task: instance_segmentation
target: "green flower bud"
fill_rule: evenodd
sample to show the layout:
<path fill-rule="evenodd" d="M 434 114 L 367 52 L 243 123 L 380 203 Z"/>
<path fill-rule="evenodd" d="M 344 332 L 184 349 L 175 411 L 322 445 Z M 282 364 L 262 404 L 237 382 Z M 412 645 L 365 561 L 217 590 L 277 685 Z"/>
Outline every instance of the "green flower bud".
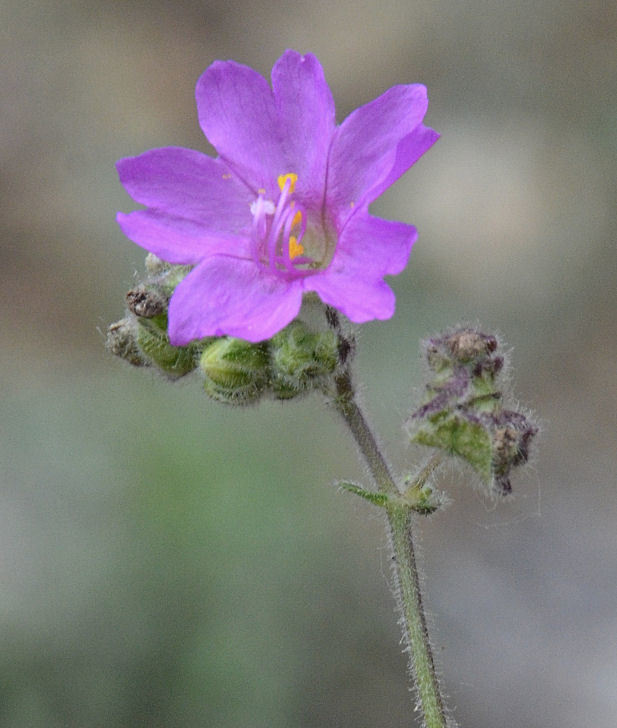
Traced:
<path fill-rule="evenodd" d="M 403 486 L 403 492 L 399 499 L 410 508 L 421 515 L 430 515 L 442 508 L 447 504 L 447 499 L 444 494 L 434 489 L 428 481 L 430 473 L 435 468 L 429 464 L 426 474 L 421 474 L 419 478 L 415 478 L 408 476 L 405 480 Z"/>
<path fill-rule="evenodd" d="M 158 287 L 159 291 L 169 300 L 174 291 L 177 286 L 186 276 L 192 269 L 192 266 L 175 265 L 170 267 L 162 273 L 163 274 L 154 281 Z"/>
<path fill-rule="evenodd" d="M 301 321 L 294 321 L 271 339 L 271 386 L 275 396 L 281 399 L 292 398 L 320 386 L 323 382 L 336 368 L 338 359 L 338 341 L 335 332 L 331 330 L 313 332 Z"/>
<path fill-rule="evenodd" d="M 162 260 L 156 256 L 152 253 L 147 253 L 145 260 L 145 268 L 148 274 L 153 275 L 157 275 L 162 273 L 170 268 L 170 264 Z"/>
<path fill-rule="evenodd" d="M 167 320 L 166 313 L 156 317 L 139 319 L 137 330 L 137 342 L 142 352 L 147 358 L 167 375 L 172 378 L 179 378 L 194 370 L 197 365 L 197 359 L 200 349 L 199 344 L 191 344 L 185 347 L 178 347 L 171 345 L 166 331 L 167 327 Z"/>
<path fill-rule="evenodd" d="M 207 394 L 218 401 L 239 405 L 257 401 L 266 390 L 269 380 L 269 352 L 267 343 L 253 344 L 244 340 L 230 337 L 221 337 L 207 345 L 202 354 L 199 365 L 205 377 L 204 388 Z"/>
<path fill-rule="evenodd" d="M 125 360 L 134 366 L 148 366 L 149 364 L 144 358 L 139 349 L 136 338 L 136 328 L 134 320 L 128 318 L 124 318 L 119 321 L 110 325 L 107 334 L 107 347 L 111 353 Z"/>
<path fill-rule="evenodd" d="M 473 329 L 463 328 L 429 340 L 425 345 L 428 363 L 435 377 L 427 386 L 427 400 L 411 417 L 412 440 L 464 459 L 495 492 L 503 495 L 511 492 L 510 475 L 512 468 L 527 461 L 531 440 L 538 430 L 523 414 L 502 408 L 503 395 L 498 382 L 504 361 L 502 356 L 496 354 L 497 339 Z"/>
<path fill-rule="evenodd" d="M 417 513 L 424 516 L 431 515 L 444 507 L 447 502 L 443 495 L 428 486 L 424 486 L 417 494 L 417 499 L 409 506 Z"/>

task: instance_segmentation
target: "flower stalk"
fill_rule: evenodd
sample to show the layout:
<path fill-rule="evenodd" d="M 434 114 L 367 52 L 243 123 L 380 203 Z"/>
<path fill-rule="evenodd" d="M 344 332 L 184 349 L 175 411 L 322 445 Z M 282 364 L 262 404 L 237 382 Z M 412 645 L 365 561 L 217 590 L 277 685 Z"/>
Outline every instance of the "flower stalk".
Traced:
<path fill-rule="evenodd" d="M 426 728 L 446 728 L 454 724 L 448 719 L 440 686 L 436 671 L 424 607 L 413 532 L 415 515 L 412 510 L 396 504 L 386 506 L 393 556 L 393 570 L 400 608 L 405 639 L 410 649 L 410 667 L 418 702 L 418 708 L 423 715 Z"/>
<path fill-rule="evenodd" d="M 393 571 L 399 608 L 401 612 L 404 637 L 410 652 L 410 670 L 418 701 L 417 706 L 423 716 L 425 728 L 448 728 L 454 725 L 448 718 L 435 666 L 424 607 L 414 539 L 415 509 L 405 501 L 361 409 L 356 401 L 350 368 L 346 366 L 335 379 L 335 389 L 334 404 L 348 426 L 377 486 L 378 492 L 386 497 L 385 504 L 392 554 Z M 408 488 L 421 487 L 427 476 L 441 462 L 435 457 Z M 338 328 L 337 314 L 329 310 L 329 320 Z M 344 338 L 338 329 L 339 337 L 342 343 Z M 348 349 L 344 342 L 340 348 Z"/>

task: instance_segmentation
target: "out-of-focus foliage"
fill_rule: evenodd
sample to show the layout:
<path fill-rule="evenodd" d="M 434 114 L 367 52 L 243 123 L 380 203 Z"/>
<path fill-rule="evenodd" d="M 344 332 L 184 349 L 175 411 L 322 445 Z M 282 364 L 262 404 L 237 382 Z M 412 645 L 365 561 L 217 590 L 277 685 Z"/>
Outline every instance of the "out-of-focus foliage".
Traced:
<path fill-rule="evenodd" d="M 187 2 L 163 3 L 8 2 L 0 9 L 2 123 L 0 127 L 2 217 L 0 463 L 0 724 L 3 728 L 85 726 L 244 727 L 407 725 L 412 709 L 387 580 L 381 517 L 328 485 L 336 479 L 366 479 L 347 437 L 317 397 L 230 411 L 206 398 L 193 374 L 175 385 L 106 355 L 102 330 L 123 315 L 123 297 L 144 257 L 115 227 L 115 212 L 134 208 L 115 177 L 114 160 L 165 144 L 205 149 L 194 111 L 193 84 L 215 58 L 233 58 L 266 72 L 285 47 L 316 53 L 323 64 L 341 116 L 397 83 L 424 82 L 431 100 L 427 122 L 442 133 L 441 141 L 375 207 L 376 214 L 415 223 L 421 232 L 407 271 L 390 282 L 398 295 L 394 319 L 365 326 L 360 333 L 358 363 L 368 408 L 398 470 L 407 471 L 417 454 L 406 450 L 400 424 L 421 401 L 419 339 L 462 320 L 500 330 L 511 346 L 516 390 L 545 421 L 538 460 L 512 481 L 516 500 L 491 512 L 450 472 L 439 481 L 455 503 L 422 527 L 430 603 L 437 625 L 437 648 L 461 725 L 613 726 L 617 707 L 614 580 L 616 566 L 614 416 L 617 405 L 617 338 L 614 180 L 617 172 L 617 6 L 598 0 L 524 3 L 385 0 L 379 3 Z"/>

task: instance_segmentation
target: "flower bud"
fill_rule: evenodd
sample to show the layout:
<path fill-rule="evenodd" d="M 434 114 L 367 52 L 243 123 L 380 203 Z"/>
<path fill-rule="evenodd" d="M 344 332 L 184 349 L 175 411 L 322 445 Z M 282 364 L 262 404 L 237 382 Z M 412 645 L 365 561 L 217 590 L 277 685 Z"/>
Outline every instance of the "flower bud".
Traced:
<path fill-rule="evenodd" d="M 338 343 L 336 334 L 331 330 L 312 332 L 302 321 L 296 320 L 274 336 L 271 341 L 271 385 L 273 393 L 280 399 L 292 398 L 319 386 L 335 370 L 338 360 Z"/>
<path fill-rule="evenodd" d="M 184 347 L 177 347 L 170 344 L 166 329 L 167 314 L 162 314 L 156 317 L 139 319 L 137 329 L 137 342 L 142 352 L 147 358 L 167 375 L 172 378 L 179 378 L 194 370 L 197 366 L 198 346 L 194 344 Z"/>
<path fill-rule="evenodd" d="M 153 280 L 161 294 L 169 300 L 175 289 L 191 270 L 192 266 L 175 265 L 163 270 L 160 276 Z"/>
<path fill-rule="evenodd" d="M 512 468 L 528 460 L 530 442 L 538 430 L 523 414 L 502 408 L 503 395 L 498 382 L 504 363 L 503 357 L 497 354 L 497 339 L 472 328 L 462 328 L 429 340 L 425 345 L 428 364 L 434 375 L 433 381 L 426 386 L 427 396 L 425 403 L 411 416 L 412 440 L 464 459 L 496 493 L 503 495 L 511 492 L 510 475 Z"/>
<path fill-rule="evenodd" d="M 147 253 L 145 260 L 145 268 L 148 274 L 153 275 L 157 275 L 169 269 L 171 265 L 162 260 L 152 253 Z"/>
<path fill-rule="evenodd" d="M 269 380 L 269 352 L 267 343 L 253 344 L 244 340 L 230 337 L 221 337 L 206 346 L 201 356 L 199 366 L 205 378 L 204 387 L 207 394 L 216 400 L 232 404 L 246 404 L 257 401 L 266 390 Z"/>
<path fill-rule="evenodd" d="M 133 319 L 128 318 L 124 318 L 119 321 L 112 324 L 108 327 L 107 338 L 107 347 L 111 353 L 125 360 L 134 366 L 148 366 L 148 362 L 144 358 L 139 349 L 136 338 L 135 324 Z"/>
<path fill-rule="evenodd" d="M 493 441 L 493 472 L 496 479 L 496 484 L 503 494 L 508 493 L 512 491 L 509 475 L 511 468 L 524 463 L 528 460 L 530 443 L 533 437 L 537 432 L 537 428 L 528 421 L 526 417 L 516 411 L 503 410 L 494 418 Z"/>
<path fill-rule="evenodd" d="M 146 318 L 152 318 L 167 312 L 167 299 L 157 290 L 144 284 L 141 284 L 127 292 L 126 297 L 127 305 L 130 311 L 139 317 Z"/>
<path fill-rule="evenodd" d="M 167 329 L 168 324 L 167 311 L 170 298 L 175 288 L 191 269 L 191 266 L 170 265 L 149 253 L 145 265 L 148 277 L 132 289 L 126 295 L 127 306 L 131 315 L 110 326 L 108 330 L 107 345 L 111 352 L 137 366 L 155 365 L 170 378 L 178 378 L 194 370 L 203 347 L 213 339 L 208 339 L 192 342 L 186 347 L 175 347 L 170 344 Z"/>
<path fill-rule="evenodd" d="M 428 516 L 443 508 L 447 503 L 447 499 L 444 494 L 436 490 L 427 482 L 413 484 L 412 479 L 408 477 L 403 485 L 405 489 L 402 498 L 403 502 L 418 514 Z"/>

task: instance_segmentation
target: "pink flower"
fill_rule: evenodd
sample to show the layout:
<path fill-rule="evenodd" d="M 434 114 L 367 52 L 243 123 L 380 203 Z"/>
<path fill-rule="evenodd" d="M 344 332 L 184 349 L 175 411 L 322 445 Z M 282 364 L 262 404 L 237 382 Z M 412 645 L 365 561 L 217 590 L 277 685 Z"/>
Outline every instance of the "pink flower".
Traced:
<path fill-rule="evenodd" d="M 421 124 L 429 103 L 424 85 L 398 85 L 354 112 L 337 127 L 333 100 L 317 57 L 287 50 L 273 67 L 271 87 L 256 71 L 232 61 L 212 63 L 197 82 L 196 97 L 200 127 L 220 155 L 215 159 L 189 149 L 168 146 L 118 161 L 119 178 L 129 194 L 147 209 L 117 216 L 121 228 L 131 240 L 169 263 L 195 266 L 175 289 L 169 305 L 169 334 L 171 343 L 178 346 L 209 335 L 229 335 L 255 342 L 269 338 L 297 317 L 304 293 L 312 292 L 356 323 L 392 317 L 395 305 L 394 294 L 382 278 L 403 271 L 417 233 L 412 225 L 383 220 L 368 214 L 368 205 L 401 176 L 439 138 L 437 133 Z"/>

